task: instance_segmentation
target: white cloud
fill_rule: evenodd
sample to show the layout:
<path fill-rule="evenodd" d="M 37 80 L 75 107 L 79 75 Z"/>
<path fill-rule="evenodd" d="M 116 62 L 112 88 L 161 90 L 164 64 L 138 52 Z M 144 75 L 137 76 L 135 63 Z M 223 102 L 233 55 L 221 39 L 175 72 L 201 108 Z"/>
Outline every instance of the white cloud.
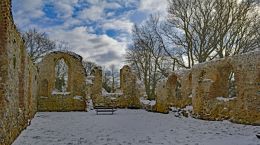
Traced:
<path fill-rule="evenodd" d="M 165 16 L 167 13 L 167 7 L 168 1 L 166 0 L 140 0 L 139 10 L 145 12 L 152 13 L 150 12 L 154 13 L 158 13 L 162 15 L 163 16 Z"/>
<path fill-rule="evenodd" d="M 61 0 L 63 1 L 52 0 L 52 2 L 58 13 L 58 17 L 64 18 L 68 18 L 72 16 L 74 7 L 78 2 L 78 0 Z"/>
<path fill-rule="evenodd" d="M 66 40 L 71 46 L 74 52 L 78 53 L 79 54 L 88 60 L 96 62 L 99 64 L 105 65 L 107 66 L 111 64 L 117 64 L 121 66 L 123 65 L 122 60 L 124 59 L 123 56 L 125 54 L 126 48 L 126 43 L 117 41 L 117 40 L 110 37 L 106 35 L 102 35 L 90 34 L 87 28 L 88 27 L 77 27 L 72 30 L 68 31 L 61 29 L 46 29 L 46 30 L 51 38 L 51 39 Z"/>
<path fill-rule="evenodd" d="M 23 27 L 29 24 L 31 19 L 40 18 L 44 16 L 44 12 L 42 11 L 43 1 L 44 0 L 14 0 L 12 1 L 13 9 L 17 10 L 15 12 L 15 19 L 17 23 L 18 21 L 20 25 L 23 25 L 20 27 Z"/>
<path fill-rule="evenodd" d="M 96 21 L 102 19 L 106 16 L 108 15 L 106 14 L 105 14 L 104 10 L 107 9 L 116 9 L 121 7 L 121 5 L 117 3 L 113 2 L 107 2 L 103 0 L 89 0 L 91 1 L 87 1 L 91 4 L 91 7 L 90 8 L 86 8 L 80 12 L 79 17 L 79 18 L 83 19 L 87 19 L 92 21 Z"/>
<path fill-rule="evenodd" d="M 72 48 L 72 50 L 88 60 L 96 62 L 99 64 L 107 66 L 111 64 L 115 64 L 121 66 L 123 65 L 124 55 L 126 52 L 127 46 L 130 42 L 130 36 L 133 24 L 129 17 L 136 11 L 147 14 L 155 13 L 166 14 L 167 0 L 113 0 L 111 3 L 106 0 L 32 0 L 13 0 L 15 12 L 15 22 L 19 24 L 19 27 L 23 30 L 34 27 L 39 29 L 39 30 L 47 33 L 51 39 L 68 42 Z M 43 10 L 45 4 L 53 6 L 56 14 L 57 14 L 57 18 L 47 17 Z M 117 34 L 113 38 L 103 33 L 110 29 L 115 30 Z M 130 8 L 132 9 L 120 13 L 113 11 L 124 7 Z M 88 7 L 82 6 L 82 2 L 85 3 L 85 2 L 89 3 Z M 89 26 L 89 22 L 94 22 L 95 25 Z M 75 13 L 75 7 L 79 8 L 80 10 Z M 95 34 L 98 29 L 99 34 Z"/>
<path fill-rule="evenodd" d="M 133 27 L 133 23 L 128 19 L 110 19 L 112 20 L 105 21 L 103 25 L 102 24 L 103 29 L 107 30 L 110 29 L 118 30 L 126 32 L 131 33 L 132 27 Z"/>
<path fill-rule="evenodd" d="M 80 13 L 79 18 L 83 19 L 81 20 L 87 19 L 92 21 L 96 21 L 101 19 L 103 15 L 104 8 L 102 7 L 97 6 L 93 6 L 90 8 L 85 9 Z"/>
<path fill-rule="evenodd" d="M 24 15 L 31 18 L 38 18 L 44 15 L 44 12 L 42 11 L 43 1 L 41 0 L 14 0 L 14 2 L 19 3 L 18 7 L 18 11 L 17 13 L 21 15 Z"/>

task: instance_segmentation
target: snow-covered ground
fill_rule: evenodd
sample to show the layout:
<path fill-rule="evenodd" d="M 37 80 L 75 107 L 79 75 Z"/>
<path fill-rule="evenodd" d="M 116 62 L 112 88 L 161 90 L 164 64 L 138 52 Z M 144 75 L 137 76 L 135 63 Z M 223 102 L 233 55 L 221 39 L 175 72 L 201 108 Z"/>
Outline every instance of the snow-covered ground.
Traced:
<path fill-rule="evenodd" d="M 14 145 L 260 145 L 260 140 L 255 136 L 260 130 L 260 126 L 253 126 L 236 124 L 225 121 L 206 121 L 190 118 L 181 118 L 175 117 L 173 113 L 167 114 L 163 114 L 148 112 L 141 110 L 117 110 L 114 115 L 96 115 L 94 111 L 86 112 L 39 112 L 32 121 L 30 126 L 26 128 L 13 144 Z"/>

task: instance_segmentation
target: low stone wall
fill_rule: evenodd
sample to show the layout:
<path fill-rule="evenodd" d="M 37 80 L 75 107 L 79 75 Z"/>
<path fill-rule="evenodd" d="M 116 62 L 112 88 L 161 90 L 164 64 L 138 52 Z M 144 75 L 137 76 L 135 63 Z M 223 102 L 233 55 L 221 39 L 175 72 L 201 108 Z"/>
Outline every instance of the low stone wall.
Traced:
<path fill-rule="evenodd" d="M 63 112 L 70 111 L 84 111 L 85 108 L 86 110 L 85 99 L 81 96 L 72 96 L 68 94 L 69 95 L 60 95 L 56 94 L 58 95 L 53 95 L 49 97 L 40 96 L 38 99 L 38 111 L 65 111 Z"/>
<path fill-rule="evenodd" d="M 11 144 L 24 128 L 28 125 L 28 121 L 33 117 L 37 110 L 37 97 L 38 75 L 36 67 L 34 66 L 26 52 L 23 40 L 22 39 L 13 22 L 11 11 L 11 0 L 1 0 L 0 3 L 0 145 L 7 145 Z"/>

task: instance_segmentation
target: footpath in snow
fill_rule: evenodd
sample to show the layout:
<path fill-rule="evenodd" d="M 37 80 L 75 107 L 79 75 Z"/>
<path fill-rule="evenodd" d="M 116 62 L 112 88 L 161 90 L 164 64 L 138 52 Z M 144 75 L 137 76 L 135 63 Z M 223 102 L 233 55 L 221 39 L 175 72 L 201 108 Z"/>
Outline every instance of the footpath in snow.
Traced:
<path fill-rule="evenodd" d="M 255 136 L 260 130 L 260 126 L 255 126 L 236 124 L 225 121 L 205 121 L 191 118 L 177 117 L 172 113 L 168 114 L 163 114 L 148 112 L 141 110 L 117 110 L 114 115 L 96 115 L 94 111 L 86 112 L 39 112 L 32 121 L 30 126 L 25 130 L 22 133 L 12 145 L 260 145 L 260 140 Z"/>

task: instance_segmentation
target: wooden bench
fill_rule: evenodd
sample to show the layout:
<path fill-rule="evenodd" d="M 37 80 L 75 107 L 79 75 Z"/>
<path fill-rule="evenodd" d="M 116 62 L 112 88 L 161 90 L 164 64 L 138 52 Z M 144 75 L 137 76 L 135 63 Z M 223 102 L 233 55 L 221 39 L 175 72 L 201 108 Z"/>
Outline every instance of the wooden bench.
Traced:
<path fill-rule="evenodd" d="M 94 108 L 96 111 L 97 116 L 99 112 L 108 113 L 106 112 L 111 112 L 111 115 L 113 115 L 113 114 L 116 110 L 114 107 L 110 106 L 95 106 Z"/>

